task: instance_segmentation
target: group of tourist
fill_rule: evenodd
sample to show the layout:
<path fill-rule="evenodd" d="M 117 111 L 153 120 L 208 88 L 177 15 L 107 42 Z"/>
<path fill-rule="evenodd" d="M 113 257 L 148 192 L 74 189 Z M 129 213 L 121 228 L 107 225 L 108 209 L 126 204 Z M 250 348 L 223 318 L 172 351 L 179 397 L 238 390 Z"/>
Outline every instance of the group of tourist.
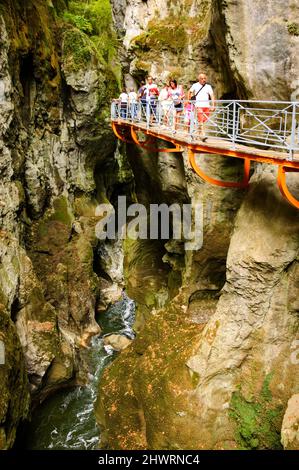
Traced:
<path fill-rule="evenodd" d="M 169 126 L 171 118 L 173 132 L 175 133 L 179 123 L 183 121 L 185 130 L 188 131 L 191 120 L 191 113 L 195 111 L 200 128 L 201 139 L 206 142 L 207 138 L 204 129 L 204 123 L 208 120 L 210 113 L 215 109 L 215 101 L 213 89 L 207 82 L 207 75 L 201 72 L 198 77 L 198 82 L 194 83 L 189 89 L 186 97 L 182 86 L 178 84 L 176 80 L 172 79 L 160 90 L 151 76 L 148 76 L 146 83 L 141 81 L 141 85 L 137 92 L 132 88 L 128 91 L 124 88 L 117 101 L 120 103 L 120 117 L 125 119 L 130 116 L 135 120 L 138 116 L 138 103 L 141 104 L 140 110 L 146 115 L 149 113 L 151 124 L 158 115 L 157 108 L 159 111 L 159 115 L 160 123 L 164 126 Z"/>

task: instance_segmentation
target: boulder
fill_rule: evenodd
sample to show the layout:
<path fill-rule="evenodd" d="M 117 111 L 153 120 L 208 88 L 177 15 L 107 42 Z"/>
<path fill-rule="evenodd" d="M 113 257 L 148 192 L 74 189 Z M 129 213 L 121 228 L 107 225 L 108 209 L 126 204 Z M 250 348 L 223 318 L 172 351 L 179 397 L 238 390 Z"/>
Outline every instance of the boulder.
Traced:
<path fill-rule="evenodd" d="M 289 399 L 287 408 L 284 415 L 281 432 L 281 441 L 285 450 L 299 450 L 299 394 L 295 394 Z"/>

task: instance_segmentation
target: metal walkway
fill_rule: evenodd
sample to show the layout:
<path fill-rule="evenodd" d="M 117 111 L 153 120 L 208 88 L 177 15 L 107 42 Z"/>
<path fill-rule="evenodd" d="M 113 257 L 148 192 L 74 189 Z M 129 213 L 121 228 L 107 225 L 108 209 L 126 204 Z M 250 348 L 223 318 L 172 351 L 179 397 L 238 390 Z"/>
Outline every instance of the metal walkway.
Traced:
<path fill-rule="evenodd" d="M 278 171 L 277 182 L 282 195 L 294 206 L 299 210 L 299 202 L 287 187 L 286 173 L 299 172 L 299 102 L 221 101 L 216 101 L 216 106 L 213 112 L 198 116 L 198 111 L 193 102 L 185 101 L 182 105 L 182 111 L 178 111 L 172 103 L 121 103 L 115 100 L 111 107 L 111 115 L 112 127 L 116 136 L 122 141 L 132 144 L 136 144 L 151 152 L 181 152 L 188 148 L 189 163 L 196 173 L 208 183 L 223 187 L 244 188 L 248 187 L 251 161 L 278 165 Z M 204 173 L 197 163 L 196 155 L 202 153 L 220 155 L 244 159 L 244 175 L 241 182 L 230 182 L 217 180 Z M 172 146 L 158 144 L 158 139 L 172 144 Z M 203 131 L 208 140 L 203 139 Z M 205 121 L 203 127 L 199 120 Z"/>

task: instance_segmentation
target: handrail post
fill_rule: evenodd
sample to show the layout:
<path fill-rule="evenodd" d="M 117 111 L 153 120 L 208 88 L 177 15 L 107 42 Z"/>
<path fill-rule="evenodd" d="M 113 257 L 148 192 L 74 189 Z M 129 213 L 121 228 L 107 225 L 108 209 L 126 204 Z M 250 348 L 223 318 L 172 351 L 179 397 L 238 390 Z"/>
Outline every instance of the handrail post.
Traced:
<path fill-rule="evenodd" d="M 150 103 L 148 100 L 146 103 L 146 119 L 147 129 L 149 129 L 150 121 Z"/>
<path fill-rule="evenodd" d="M 161 127 L 162 117 L 162 108 L 161 103 L 159 100 L 157 103 L 158 122 L 159 129 Z"/>
<path fill-rule="evenodd" d="M 192 101 L 188 103 L 191 103 L 190 114 L 190 122 L 189 131 L 190 137 L 192 140 L 193 136 L 194 128 L 195 110 L 195 106 L 192 102 Z"/>
<path fill-rule="evenodd" d="M 233 148 L 235 149 L 236 132 L 236 128 L 235 124 L 236 118 L 236 102 L 234 99 L 233 104 L 233 136 L 232 134 Z"/>
<path fill-rule="evenodd" d="M 140 120 L 141 122 L 142 118 L 142 115 L 141 102 L 137 102 L 136 105 L 136 120 L 138 121 Z"/>
<path fill-rule="evenodd" d="M 293 157 L 295 145 L 295 141 L 296 125 L 296 104 L 295 101 L 292 105 L 292 128 L 291 133 L 290 146 L 289 155 L 287 159 L 291 161 L 292 159 L 293 161 Z"/>

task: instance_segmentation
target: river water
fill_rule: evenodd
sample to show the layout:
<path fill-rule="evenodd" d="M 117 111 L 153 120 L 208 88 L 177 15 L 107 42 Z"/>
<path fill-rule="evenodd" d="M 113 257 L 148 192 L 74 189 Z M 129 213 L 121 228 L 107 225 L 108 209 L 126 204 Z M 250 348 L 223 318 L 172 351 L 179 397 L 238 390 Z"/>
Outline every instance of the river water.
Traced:
<path fill-rule="evenodd" d="M 96 423 L 94 412 L 94 403 L 97 397 L 99 381 L 105 368 L 118 354 L 109 346 L 104 346 L 103 339 L 106 335 L 113 333 L 121 334 L 133 339 L 134 335 L 133 326 L 135 315 L 135 302 L 124 294 L 122 299 L 114 304 L 101 316 L 99 323 L 102 329 L 101 335 L 93 338 L 91 345 L 88 351 L 89 381 L 86 386 L 79 386 L 72 389 L 61 390 L 50 397 L 34 411 L 31 421 L 23 428 L 21 439 L 21 447 L 28 449 L 84 450 L 98 449 L 100 433 Z"/>

